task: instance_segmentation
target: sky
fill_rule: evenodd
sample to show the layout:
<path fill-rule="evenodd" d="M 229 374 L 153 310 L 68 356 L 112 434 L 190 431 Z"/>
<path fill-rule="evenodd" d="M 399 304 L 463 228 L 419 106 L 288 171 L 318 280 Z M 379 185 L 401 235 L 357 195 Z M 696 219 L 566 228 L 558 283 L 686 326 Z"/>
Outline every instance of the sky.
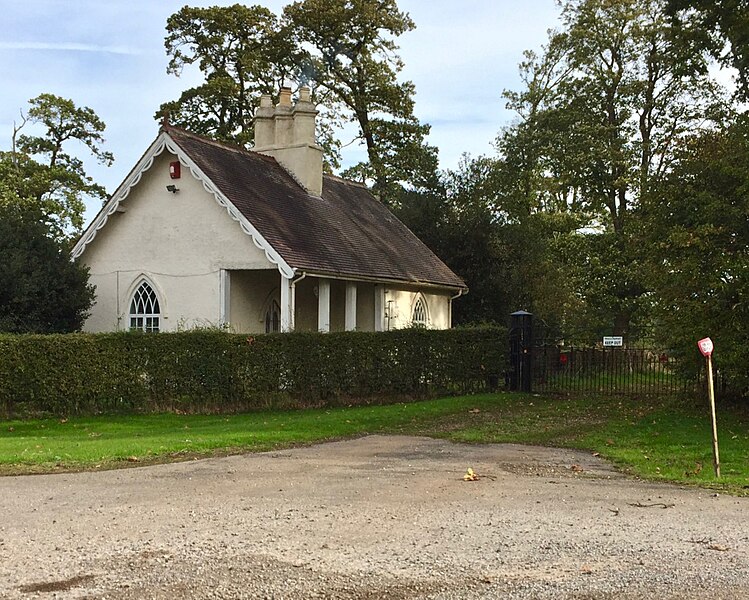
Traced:
<path fill-rule="evenodd" d="M 79 106 L 90 106 L 106 124 L 105 148 L 116 156 L 112 167 L 103 167 L 80 152 L 88 173 L 112 194 L 159 132 L 153 116 L 161 103 L 178 98 L 180 92 L 201 82 L 198 71 L 187 71 L 179 78 L 166 73 L 167 59 L 163 43 L 167 18 L 184 6 L 232 5 L 237 0 L 0 0 L 0 149 L 9 150 L 14 121 L 20 122 L 20 111 L 28 108 L 28 100 L 46 91 L 72 100 Z M 518 67 L 525 49 L 539 50 L 547 38 L 547 30 L 558 25 L 558 9 L 554 0 L 399 0 L 398 6 L 409 14 L 418 27 L 397 39 L 405 66 L 401 76 L 416 83 L 415 113 L 421 122 L 432 125 L 428 141 L 439 148 L 440 168 L 455 168 L 464 152 L 473 156 L 494 154 L 492 143 L 503 126 L 510 124 L 514 115 L 504 107 L 503 89 L 521 89 Z M 364 154 L 354 144 L 343 151 L 344 166 L 356 163 Z M 256 0 L 278 14 L 290 0 Z M 86 223 L 96 215 L 99 203 L 91 203 L 86 210 Z"/>

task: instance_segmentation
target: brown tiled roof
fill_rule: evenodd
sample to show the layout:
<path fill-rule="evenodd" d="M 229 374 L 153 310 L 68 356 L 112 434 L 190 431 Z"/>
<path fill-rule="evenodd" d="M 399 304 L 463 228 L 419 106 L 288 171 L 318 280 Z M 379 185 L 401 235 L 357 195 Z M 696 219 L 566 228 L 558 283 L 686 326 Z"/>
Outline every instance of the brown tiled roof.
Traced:
<path fill-rule="evenodd" d="M 211 140 L 169 126 L 165 129 L 172 139 L 250 222 L 292 268 L 316 273 L 425 283 L 464 289 L 465 284 L 405 226 L 363 186 L 331 176 L 324 176 L 322 198 L 309 195 L 274 158 Z"/>

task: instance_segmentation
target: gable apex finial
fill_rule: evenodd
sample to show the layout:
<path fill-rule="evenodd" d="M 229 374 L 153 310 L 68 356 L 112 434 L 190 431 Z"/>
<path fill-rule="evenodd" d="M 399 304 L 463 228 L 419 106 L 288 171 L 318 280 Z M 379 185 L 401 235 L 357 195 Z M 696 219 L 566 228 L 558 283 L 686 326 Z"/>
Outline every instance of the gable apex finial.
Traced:
<path fill-rule="evenodd" d="M 170 122 L 169 118 L 170 116 L 168 111 L 165 111 L 162 117 L 161 128 L 163 130 L 167 130 L 170 126 Z"/>

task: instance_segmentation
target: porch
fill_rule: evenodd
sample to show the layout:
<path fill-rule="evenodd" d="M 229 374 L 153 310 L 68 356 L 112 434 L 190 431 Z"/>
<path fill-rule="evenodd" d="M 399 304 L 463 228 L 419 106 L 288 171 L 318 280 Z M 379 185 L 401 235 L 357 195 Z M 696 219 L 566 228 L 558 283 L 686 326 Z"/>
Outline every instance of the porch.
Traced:
<path fill-rule="evenodd" d="M 247 333 L 264 333 L 280 331 L 376 331 L 386 329 L 383 321 L 385 302 L 385 290 L 383 285 L 368 282 L 326 278 L 304 275 L 289 279 L 282 276 L 275 270 L 225 270 L 221 272 L 221 300 L 222 308 L 221 323 L 227 323 L 233 331 Z"/>

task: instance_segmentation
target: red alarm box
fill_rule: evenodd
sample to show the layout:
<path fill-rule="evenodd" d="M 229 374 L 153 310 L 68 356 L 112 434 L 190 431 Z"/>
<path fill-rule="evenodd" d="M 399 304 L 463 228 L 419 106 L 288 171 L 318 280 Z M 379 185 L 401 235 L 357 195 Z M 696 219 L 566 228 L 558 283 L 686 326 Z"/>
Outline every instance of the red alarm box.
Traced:
<path fill-rule="evenodd" d="M 171 179 L 179 179 L 181 175 L 181 166 L 179 161 L 173 161 L 175 162 L 170 162 L 169 169 Z"/>

